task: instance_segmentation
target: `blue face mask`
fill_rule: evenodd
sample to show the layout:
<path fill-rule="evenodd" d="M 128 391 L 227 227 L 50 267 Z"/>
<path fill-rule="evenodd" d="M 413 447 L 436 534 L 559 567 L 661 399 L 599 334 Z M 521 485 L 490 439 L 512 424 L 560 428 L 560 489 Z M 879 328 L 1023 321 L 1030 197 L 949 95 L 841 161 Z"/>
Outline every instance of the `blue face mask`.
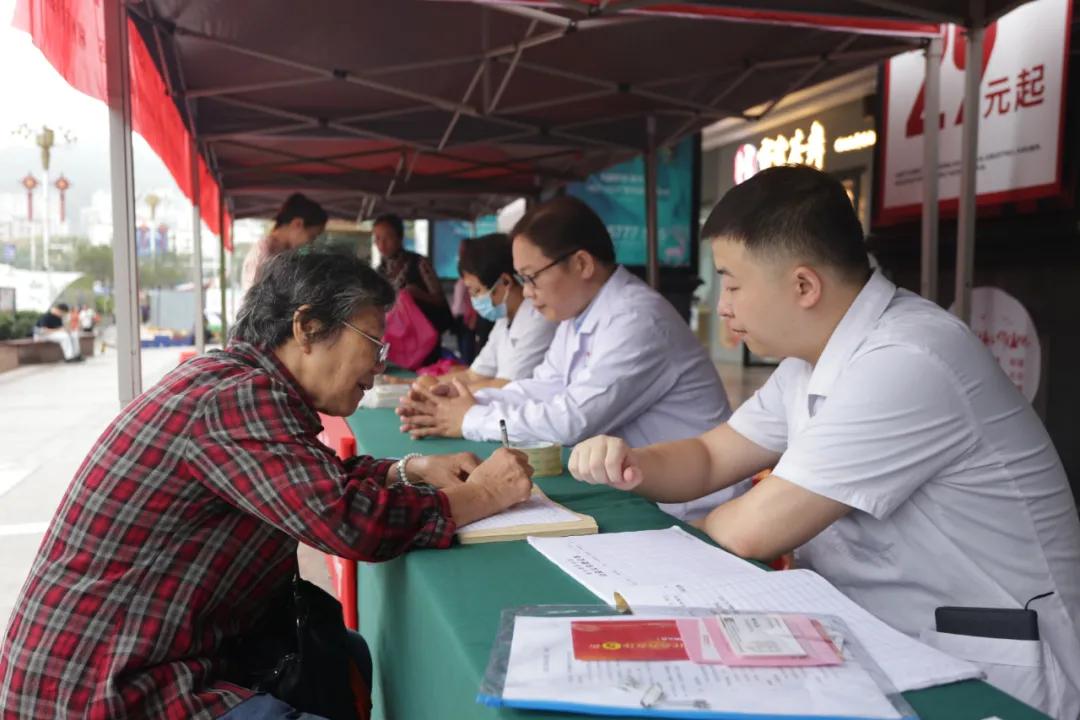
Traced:
<path fill-rule="evenodd" d="M 496 306 L 492 299 L 493 289 L 482 295 L 471 297 L 471 302 L 476 312 L 483 318 L 489 321 L 494 322 L 507 316 L 507 307 L 505 301 Z"/>

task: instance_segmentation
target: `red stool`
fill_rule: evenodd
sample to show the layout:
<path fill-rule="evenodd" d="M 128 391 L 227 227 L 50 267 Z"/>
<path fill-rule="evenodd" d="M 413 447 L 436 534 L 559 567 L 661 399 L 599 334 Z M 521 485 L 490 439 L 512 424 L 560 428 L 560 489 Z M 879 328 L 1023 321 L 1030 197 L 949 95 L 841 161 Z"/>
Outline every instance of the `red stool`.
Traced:
<path fill-rule="evenodd" d="M 327 554 L 326 559 L 329 574 L 337 596 L 342 606 L 344 623 L 346 627 L 354 631 L 358 629 L 357 576 L 357 565 L 356 561 Z M 356 441 L 354 436 L 344 436 L 338 438 L 337 455 L 344 461 L 355 456 L 356 452 Z"/>

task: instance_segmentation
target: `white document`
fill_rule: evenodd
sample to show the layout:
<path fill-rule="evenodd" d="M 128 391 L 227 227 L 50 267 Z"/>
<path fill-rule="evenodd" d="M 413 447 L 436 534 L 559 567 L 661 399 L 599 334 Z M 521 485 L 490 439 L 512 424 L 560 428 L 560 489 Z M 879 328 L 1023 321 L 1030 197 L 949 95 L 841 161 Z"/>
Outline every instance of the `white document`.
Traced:
<path fill-rule="evenodd" d="M 853 662 L 831 667 L 748 668 L 698 664 L 688 661 L 645 662 L 641 661 L 580 661 L 574 658 L 570 623 L 576 619 L 598 620 L 594 617 L 574 618 L 527 617 L 517 617 L 502 700 L 536 708 L 557 703 L 567 710 L 566 704 L 642 711 L 642 699 L 647 697 L 655 710 L 677 711 L 687 714 L 735 713 L 810 716 L 845 716 L 893 720 L 902 717 L 864 668 Z M 620 620 L 641 620 L 640 615 Z"/>
<path fill-rule="evenodd" d="M 492 530 L 525 525 L 538 525 L 571 522 L 578 520 L 580 516 L 559 505 L 541 493 L 533 493 L 530 499 L 495 515 L 459 527 L 457 532 L 465 532 L 485 530 Z"/>
<path fill-rule="evenodd" d="M 981 671 L 973 664 L 957 659 L 904 635 L 856 604 L 821 576 L 809 570 L 790 570 L 728 580 L 701 575 L 683 575 L 683 582 L 630 587 L 620 591 L 633 608 L 674 606 L 711 608 L 723 611 L 761 611 L 835 615 L 844 621 L 865 649 L 886 674 L 897 689 L 903 692 L 961 680 L 982 677 Z"/>
<path fill-rule="evenodd" d="M 619 592 L 630 601 L 629 590 L 636 587 L 674 584 L 694 578 L 711 578 L 722 580 L 737 577 L 756 577 L 767 573 L 763 570 L 729 553 L 700 540 L 673 525 L 669 529 L 601 534 L 581 537 L 547 538 L 530 537 L 528 542 L 546 557 L 604 601 L 611 604 L 614 592 Z"/>

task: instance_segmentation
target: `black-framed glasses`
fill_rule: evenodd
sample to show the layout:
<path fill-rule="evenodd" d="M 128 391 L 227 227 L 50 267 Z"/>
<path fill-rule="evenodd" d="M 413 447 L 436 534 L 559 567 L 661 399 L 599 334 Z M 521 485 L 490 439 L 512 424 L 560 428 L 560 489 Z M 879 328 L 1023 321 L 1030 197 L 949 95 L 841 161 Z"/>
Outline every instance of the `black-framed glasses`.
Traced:
<path fill-rule="evenodd" d="M 560 263 L 574 254 L 579 250 L 577 248 L 562 255 L 543 267 L 531 274 L 525 274 L 515 271 L 513 276 L 517 282 L 523 286 L 527 284 L 535 287 L 536 283 L 536 278 L 542 273 Z"/>
<path fill-rule="evenodd" d="M 377 360 L 377 364 L 382 365 L 387 362 L 390 348 L 390 343 L 381 341 L 370 335 L 347 321 L 342 321 L 342 324 L 370 341 L 377 346 L 378 350 Z"/>

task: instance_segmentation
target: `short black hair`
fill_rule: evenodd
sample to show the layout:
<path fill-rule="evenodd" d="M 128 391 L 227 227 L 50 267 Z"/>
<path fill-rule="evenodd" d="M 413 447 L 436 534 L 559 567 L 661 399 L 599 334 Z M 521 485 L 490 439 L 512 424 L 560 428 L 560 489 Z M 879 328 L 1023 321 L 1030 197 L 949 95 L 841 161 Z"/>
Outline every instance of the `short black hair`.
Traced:
<path fill-rule="evenodd" d="M 70 308 L 67 303 L 59 302 L 54 304 L 55 308 L 65 313 L 70 311 Z"/>
<path fill-rule="evenodd" d="M 600 217 L 584 202 L 572 196 L 559 196 L 531 209 L 520 219 L 511 232 L 512 239 L 522 235 L 539 248 L 547 259 L 553 260 L 576 250 L 584 250 L 603 264 L 610 265 L 615 264 L 615 249 L 610 234 Z"/>
<path fill-rule="evenodd" d="M 394 231 L 398 238 L 403 240 L 405 236 L 404 223 L 401 217 L 395 214 L 388 213 L 377 216 L 373 223 L 373 227 L 380 224 L 385 224 L 391 227 Z"/>
<path fill-rule="evenodd" d="M 298 249 L 284 252 L 270 258 L 261 266 L 254 283 L 246 294 L 230 334 L 231 341 L 245 342 L 269 350 L 279 347 L 292 337 L 293 316 L 300 307 L 307 305 L 306 317 L 321 322 L 321 329 L 312 335 L 312 341 L 332 340 L 341 332 L 343 322 L 365 307 L 387 308 L 395 301 L 395 292 L 388 282 L 366 263 L 355 257 L 325 252 L 308 252 Z"/>
<path fill-rule="evenodd" d="M 459 261 L 459 274 L 469 273 L 477 277 L 488 288 L 493 287 L 503 274 L 513 275 L 512 243 L 510 237 L 504 233 L 494 233 L 471 239 L 466 239 L 462 243 Z"/>
<path fill-rule="evenodd" d="M 319 204 L 301 193 L 294 193 L 285 200 L 275 217 L 275 228 L 283 226 L 297 218 L 301 218 L 305 227 L 318 227 L 326 224 L 328 220 L 328 214 Z"/>
<path fill-rule="evenodd" d="M 838 270 L 846 279 L 862 282 L 870 275 L 870 267 L 862 228 L 844 186 L 835 178 L 813 167 L 789 165 L 768 168 L 728 191 L 711 212 L 702 229 L 702 240 L 722 239 L 743 244 L 748 251 L 760 257 L 774 257 L 783 254 L 802 260 L 824 264 Z"/>

